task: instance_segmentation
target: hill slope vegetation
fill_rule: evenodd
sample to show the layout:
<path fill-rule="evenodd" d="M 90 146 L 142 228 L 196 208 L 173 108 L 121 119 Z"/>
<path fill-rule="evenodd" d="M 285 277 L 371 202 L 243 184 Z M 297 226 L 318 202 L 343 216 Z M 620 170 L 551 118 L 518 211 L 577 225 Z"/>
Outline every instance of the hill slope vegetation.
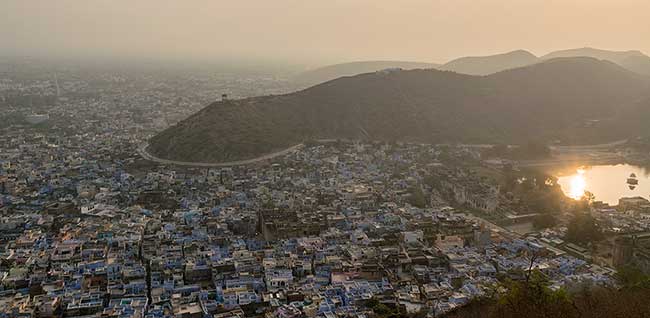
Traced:
<path fill-rule="evenodd" d="M 562 58 L 486 76 L 473 76 L 435 70 L 385 71 L 337 79 L 292 94 L 216 102 L 151 139 L 149 150 L 154 155 L 167 159 L 198 162 L 219 162 L 252 158 L 312 139 L 362 139 L 390 141 L 488 143 L 522 143 L 531 140 L 560 140 L 572 143 L 600 142 L 624 138 L 637 133 L 640 128 L 623 122 L 631 117 L 630 112 L 646 112 L 649 106 L 643 98 L 650 93 L 648 80 L 613 63 L 589 58 Z"/>

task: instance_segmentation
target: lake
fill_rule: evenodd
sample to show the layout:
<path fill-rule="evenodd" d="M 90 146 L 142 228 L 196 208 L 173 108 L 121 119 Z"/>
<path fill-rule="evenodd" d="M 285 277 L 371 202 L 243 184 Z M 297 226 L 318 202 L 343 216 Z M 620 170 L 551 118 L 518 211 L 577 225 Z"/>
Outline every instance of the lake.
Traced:
<path fill-rule="evenodd" d="M 650 197 L 650 171 L 644 168 L 636 166 L 624 164 L 616 165 L 605 165 L 585 166 L 561 172 L 557 175 L 559 184 L 560 184 L 564 193 L 571 198 L 578 199 L 587 191 L 593 193 L 597 201 L 602 201 L 611 205 L 617 205 L 619 198 L 639 196 L 646 198 Z M 632 185 L 627 183 L 627 179 L 631 174 L 635 174 L 638 181 L 638 185 Z"/>

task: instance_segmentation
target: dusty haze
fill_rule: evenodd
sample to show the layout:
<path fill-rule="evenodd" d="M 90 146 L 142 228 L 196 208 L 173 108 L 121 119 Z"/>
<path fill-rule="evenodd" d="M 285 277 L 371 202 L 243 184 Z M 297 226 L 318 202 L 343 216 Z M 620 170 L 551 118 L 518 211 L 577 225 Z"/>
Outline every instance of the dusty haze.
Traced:
<path fill-rule="evenodd" d="M 553 50 L 585 46 L 616 50 L 638 49 L 650 53 L 650 1 L 644 0 L 335 0 L 215 0 L 211 1 L 113 0 L 91 1 L 77 0 L 39 1 L 1 0 L 0 5 L 0 55 L 8 56 L 160 58 L 187 60 L 246 59 L 303 63 L 317 63 L 375 59 L 391 59 L 442 62 L 459 56 L 488 54 L 526 48 L 536 54 L 543 54 Z"/>

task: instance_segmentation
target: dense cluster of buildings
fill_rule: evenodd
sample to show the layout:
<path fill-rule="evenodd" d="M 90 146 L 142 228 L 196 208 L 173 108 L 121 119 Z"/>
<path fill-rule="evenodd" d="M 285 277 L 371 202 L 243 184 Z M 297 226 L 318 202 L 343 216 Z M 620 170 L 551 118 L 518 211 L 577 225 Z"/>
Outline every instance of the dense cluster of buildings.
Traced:
<path fill-rule="evenodd" d="M 404 144 L 336 142 L 302 148 L 271 162 L 228 168 L 186 168 L 153 164 L 139 157 L 136 149 L 147 136 L 166 124 L 155 120 L 182 116 L 195 101 L 180 101 L 169 87 L 151 80 L 142 93 L 126 79 L 111 77 L 115 85 L 89 97 L 75 95 L 54 105 L 48 128 L 14 124 L 0 131 L 0 317 L 177 317 L 181 318 L 226 317 L 374 317 L 369 300 L 408 312 L 437 317 L 494 289 L 500 278 L 522 279 L 528 270 L 537 269 L 546 275 L 554 288 L 586 280 L 607 285 L 613 272 L 566 253 L 542 237 L 521 236 L 467 213 L 469 208 L 492 212 L 499 203 L 498 187 L 478 180 L 469 171 L 438 161 L 441 150 L 434 146 Z M 415 195 L 423 195 L 424 205 L 414 202 Z M 464 151 L 447 150 L 461 157 Z"/>

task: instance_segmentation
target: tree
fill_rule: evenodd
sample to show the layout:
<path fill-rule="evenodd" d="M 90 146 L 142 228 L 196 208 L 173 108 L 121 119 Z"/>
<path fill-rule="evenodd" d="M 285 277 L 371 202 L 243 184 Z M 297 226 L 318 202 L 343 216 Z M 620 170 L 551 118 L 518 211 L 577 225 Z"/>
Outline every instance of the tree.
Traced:
<path fill-rule="evenodd" d="M 623 275 L 631 274 L 632 281 L 641 279 L 642 284 L 636 283 L 631 286 L 624 284 L 622 288 L 604 287 L 592 284 L 581 284 L 575 288 L 554 290 L 550 288 L 547 280 L 537 271 L 533 271 L 530 281 L 507 281 L 502 284 L 503 290 L 496 296 L 486 297 L 473 300 L 466 306 L 452 312 L 444 317 L 471 318 L 477 317 L 498 318 L 512 318 L 516 317 L 535 318 L 567 317 L 596 318 L 616 317 L 635 318 L 646 318 L 650 310 L 650 284 L 644 284 L 644 275 L 633 269 L 625 269 Z"/>
<path fill-rule="evenodd" d="M 432 189 L 437 189 L 440 187 L 440 183 L 439 178 L 436 177 L 436 176 L 429 174 L 427 174 L 423 179 L 423 183 L 428 186 Z"/>
<path fill-rule="evenodd" d="M 557 178 L 537 170 L 527 170 L 522 173 L 520 180 L 522 181 L 517 188 L 515 194 L 519 196 L 522 202 L 534 213 L 556 213 L 560 210 L 562 205 L 566 198 L 561 188 L 557 182 Z"/>
<path fill-rule="evenodd" d="M 518 183 L 518 177 L 513 169 L 512 165 L 509 164 L 504 166 L 502 170 L 503 180 L 502 188 L 504 192 L 509 192 L 515 189 Z"/>
<path fill-rule="evenodd" d="M 505 285 L 508 291 L 500 295 L 493 313 L 491 317 L 579 317 L 578 313 L 574 308 L 571 300 L 568 294 L 563 289 L 555 290 L 549 289 L 549 283 L 539 271 L 534 271 L 528 280 L 521 282 L 507 282 Z"/>
<path fill-rule="evenodd" d="M 586 191 L 584 191 L 584 193 L 582 197 L 581 196 L 581 200 L 586 202 L 589 205 L 593 204 L 594 201 L 595 203 L 595 196 L 592 192 Z"/>
<path fill-rule="evenodd" d="M 408 202 L 413 206 L 420 208 L 425 208 L 426 206 L 427 201 L 425 195 L 422 190 L 420 186 L 415 186 L 410 189 L 410 195 L 408 199 Z"/>
<path fill-rule="evenodd" d="M 650 286 L 650 275 L 645 274 L 639 267 L 629 264 L 617 269 L 616 277 L 619 282 L 622 286 L 628 287 L 643 286 Z"/>
<path fill-rule="evenodd" d="M 556 218 L 553 214 L 549 213 L 544 213 L 537 215 L 533 220 L 533 224 L 534 228 L 539 230 L 540 229 L 550 228 L 554 227 L 557 223 L 557 219 Z"/>
<path fill-rule="evenodd" d="M 582 212 L 577 212 L 569 223 L 567 233 L 565 239 L 571 242 L 585 245 L 594 242 L 602 240 L 604 236 L 600 227 L 591 214 Z"/>
<path fill-rule="evenodd" d="M 376 298 L 371 298 L 365 302 L 365 306 L 370 309 L 375 313 L 376 317 L 383 318 L 420 318 L 426 316 L 426 311 L 422 311 L 412 314 L 408 314 L 403 310 L 398 307 L 392 307 L 382 303 Z"/>
<path fill-rule="evenodd" d="M 518 152 L 518 157 L 522 159 L 532 159 L 545 158 L 549 157 L 551 153 L 549 147 L 543 143 L 535 141 L 530 141 L 520 148 Z"/>

